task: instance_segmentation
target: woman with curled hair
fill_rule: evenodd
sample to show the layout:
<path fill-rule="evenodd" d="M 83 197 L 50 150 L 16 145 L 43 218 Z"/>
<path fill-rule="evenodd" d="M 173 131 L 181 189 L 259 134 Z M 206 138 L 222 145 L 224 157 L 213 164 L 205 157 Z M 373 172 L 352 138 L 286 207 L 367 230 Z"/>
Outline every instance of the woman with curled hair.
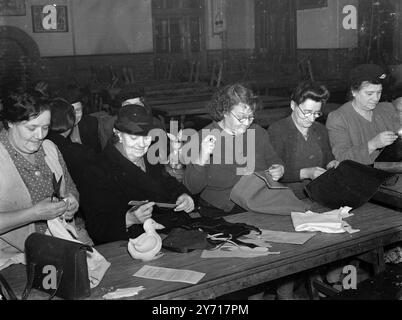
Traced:
<path fill-rule="evenodd" d="M 288 184 L 299 197 L 305 197 L 303 193 L 304 186 L 310 181 L 313 180 L 329 169 L 337 166 L 338 162 L 334 160 L 329 141 L 328 133 L 324 125 L 315 121 L 318 117 L 322 116 L 322 109 L 329 97 L 329 92 L 326 87 L 316 82 L 307 81 L 299 84 L 292 94 L 290 105 L 292 112 L 290 116 L 271 125 L 268 130 L 272 145 L 279 156 L 285 164 L 285 173 L 281 181 Z"/>
<path fill-rule="evenodd" d="M 245 211 L 230 200 L 231 190 L 240 179 L 239 169 L 247 170 L 249 175 L 255 171 L 269 170 L 274 180 L 278 180 L 283 176 L 284 170 L 283 163 L 272 148 L 268 134 L 263 128 L 253 122 L 257 104 L 256 98 L 251 90 L 239 84 L 233 84 L 219 89 L 214 95 L 209 105 L 209 112 L 214 121 L 199 132 L 199 140 L 201 144 L 199 157 L 187 166 L 184 176 L 184 185 L 194 194 L 200 194 L 200 214 L 215 216 L 238 213 Z M 241 150 L 236 150 L 240 145 L 244 155 L 244 150 L 253 150 L 247 154 L 247 163 L 241 163 L 237 153 Z M 219 148 L 218 152 L 214 152 L 215 147 Z"/>
<path fill-rule="evenodd" d="M 0 258 L 9 257 L 23 251 L 26 238 L 33 232 L 46 232 L 47 228 L 46 221 L 62 216 L 67 222 L 73 218 L 78 209 L 78 200 L 79 195 L 65 164 L 62 156 L 55 144 L 46 139 L 50 125 L 51 117 L 50 102 L 27 94 L 9 96 L 2 100 L 3 106 L 1 118 L 5 128 L 0 133 Z M 51 197 L 54 191 L 52 181 L 53 173 L 61 183 L 60 195 L 64 201 Z"/>

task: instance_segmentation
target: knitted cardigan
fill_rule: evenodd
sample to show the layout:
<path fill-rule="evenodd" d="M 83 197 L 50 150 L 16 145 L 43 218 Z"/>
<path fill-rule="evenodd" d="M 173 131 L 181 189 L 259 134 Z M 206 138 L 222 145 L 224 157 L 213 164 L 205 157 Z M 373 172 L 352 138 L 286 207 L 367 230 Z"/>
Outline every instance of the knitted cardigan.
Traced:
<path fill-rule="evenodd" d="M 10 211 L 15 211 L 28 208 L 32 206 L 32 201 L 30 194 L 4 145 L 0 143 L 0 213 Z M 26 239 L 31 233 L 35 232 L 35 227 L 33 222 L 24 226 L 15 229 L 0 235 L 0 259 L 6 252 L 8 257 L 11 253 L 18 253 L 24 251 L 24 244 Z M 58 160 L 58 155 L 57 148 L 50 140 L 44 140 L 42 145 L 45 153 L 45 160 L 51 171 L 55 174 L 58 180 L 63 173 L 62 167 Z M 61 188 L 62 195 L 65 190 L 65 183 L 63 178 Z"/>

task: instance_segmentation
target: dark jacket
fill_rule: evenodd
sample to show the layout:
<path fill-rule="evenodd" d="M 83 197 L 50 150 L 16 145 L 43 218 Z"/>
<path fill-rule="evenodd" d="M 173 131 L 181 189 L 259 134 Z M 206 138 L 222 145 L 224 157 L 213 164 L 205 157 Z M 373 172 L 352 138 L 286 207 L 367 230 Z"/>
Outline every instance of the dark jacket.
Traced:
<path fill-rule="evenodd" d="M 79 130 L 82 143 L 82 144 L 87 146 L 91 148 L 96 152 L 101 152 L 101 147 L 98 130 L 98 121 L 95 117 L 88 115 L 84 115 L 78 125 Z"/>
<path fill-rule="evenodd" d="M 47 137 L 51 141 L 56 144 L 61 153 L 66 164 L 68 170 L 70 174 L 78 189 L 79 193 L 81 193 L 81 183 L 83 179 L 83 172 L 85 172 L 85 168 L 91 163 L 96 160 L 96 154 L 94 150 L 84 145 L 77 143 L 72 142 L 69 138 L 66 138 L 59 134 L 52 132 L 50 132 Z"/>
<path fill-rule="evenodd" d="M 310 180 L 300 181 L 300 170 L 304 168 L 315 167 L 321 167 L 325 169 L 327 164 L 334 159 L 329 141 L 328 133 L 326 127 L 320 123 L 316 122 L 310 127 L 307 142 L 301 133 L 297 128 L 290 116 L 271 125 L 268 130 L 271 143 L 277 154 L 283 161 L 285 165 L 285 173 L 280 182 L 286 183 L 295 192 L 297 196 L 303 198 L 303 188 Z"/>
<path fill-rule="evenodd" d="M 136 237 L 144 232 L 142 225 L 136 224 L 126 230 L 126 212 L 132 207 L 127 204 L 131 200 L 146 200 L 160 202 L 175 203 L 178 197 L 184 193 L 191 194 L 188 190 L 174 178 L 168 175 L 161 164 L 153 165 L 148 163 L 145 156 L 146 173 L 127 159 L 117 150 L 113 144 L 108 143 L 96 162 L 85 170 L 82 187 L 80 193 L 80 205 L 83 210 L 88 231 L 95 244 L 99 244 Z M 170 210 L 164 210 L 154 206 L 152 215 L 153 219 L 165 225 L 170 216 L 178 215 Z"/>

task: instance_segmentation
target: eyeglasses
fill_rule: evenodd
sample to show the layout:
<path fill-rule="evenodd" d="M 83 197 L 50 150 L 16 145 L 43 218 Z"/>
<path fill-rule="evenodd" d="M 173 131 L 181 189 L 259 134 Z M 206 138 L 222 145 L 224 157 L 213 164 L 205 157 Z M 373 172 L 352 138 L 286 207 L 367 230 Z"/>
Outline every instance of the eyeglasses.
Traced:
<path fill-rule="evenodd" d="M 306 111 L 302 110 L 298 104 L 297 107 L 303 115 L 306 118 L 312 115 L 316 118 L 322 117 L 323 113 L 319 111 L 318 112 Z"/>
<path fill-rule="evenodd" d="M 251 123 L 253 122 L 255 118 L 254 115 L 252 116 L 241 118 L 237 117 L 232 111 L 230 113 L 242 124 Z"/>

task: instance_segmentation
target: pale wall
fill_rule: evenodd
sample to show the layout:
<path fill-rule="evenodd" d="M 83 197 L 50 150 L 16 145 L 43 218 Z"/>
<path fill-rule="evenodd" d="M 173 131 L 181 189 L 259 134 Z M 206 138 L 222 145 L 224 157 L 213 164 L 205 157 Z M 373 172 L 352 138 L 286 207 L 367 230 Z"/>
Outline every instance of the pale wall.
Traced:
<path fill-rule="evenodd" d="M 255 49 L 255 41 L 254 26 L 255 22 L 254 7 L 254 0 L 226 0 L 225 13 L 227 29 L 226 35 L 226 45 L 227 49 Z M 223 48 L 222 39 L 221 35 L 214 35 L 212 27 L 213 21 L 211 3 L 212 0 L 206 0 L 206 45 L 207 50 L 218 50 Z"/>
<path fill-rule="evenodd" d="M 9 25 L 17 27 L 26 32 L 37 43 L 42 57 L 57 56 L 101 54 L 126 53 L 134 53 L 153 52 L 151 0 L 55 0 L 50 2 L 61 5 L 67 5 L 69 32 L 41 33 L 32 33 L 32 22 L 31 5 L 44 5 L 49 1 L 37 0 L 26 0 L 26 16 L 12 16 L 0 17 L 0 25 Z"/>
<path fill-rule="evenodd" d="M 39 48 L 41 56 L 48 56 L 73 55 L 73 44 L 71 31 L 65 33 L 33 33 L 31 6 L 34 5 L 43 5 L 47 3 L 47 1 L 35 0 L 26 0 L 26 16 L 4 16 L 0 21 L 1 25 L 8 25 L 18 27 L 27 33 L 37 44 Z M 70 0 L 55 0 L 51 2 L 60 5 L 67 5 L 69 28 L 71 30 L 71 13 Z"/>
<path fill-rule="evenodd" d="M 75 42 L 76 54 L 83 54 L 87 55 L 94 54 L 125 53 L 140 53 L 153 51 L 152 23 L 151 0 L 116 0 L 110 1 L 88 0 L 70 0 L 73 2 L 73 9 Z"/>
<path fill-rule="evenodd" d="M 343 19 L 345 15 L 342 12 L 344 6 L 349 5 L 354 5 L 358 9 L 358 0 L 328 0 L 328 8 L 322 8 L 303 10 L 299 10 L 297 13 L 297 45 L 298 49 L 315 49 L 348 48 L 356 48 L 358 43 L 358 37 L 357 30 L 345 30 L 342 25 Z"/>

